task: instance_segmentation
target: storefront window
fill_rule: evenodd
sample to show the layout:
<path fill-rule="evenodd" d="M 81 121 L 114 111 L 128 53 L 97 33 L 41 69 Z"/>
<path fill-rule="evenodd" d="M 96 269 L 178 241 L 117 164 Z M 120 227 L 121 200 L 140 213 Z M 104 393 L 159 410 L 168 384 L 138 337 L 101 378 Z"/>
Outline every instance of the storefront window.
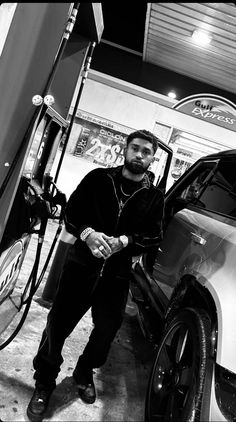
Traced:
<path fill-rule="evenodd" d="M 214 141 L 208 139 L 204 139 L 190 133 L 185 132 L 178 129 L 174 128 L 170 137 L 169 144 L 173 150 L 173 158 L 171 166 L 169 178 L 167 184 L 168 188 L 172 186 L 175 181 L 177 181 L 180 176 L 195 162 L 200 158 L 207 155 L 219 152 L 225 148 L 222 144 L 222 146 L 217 145 Z"/>

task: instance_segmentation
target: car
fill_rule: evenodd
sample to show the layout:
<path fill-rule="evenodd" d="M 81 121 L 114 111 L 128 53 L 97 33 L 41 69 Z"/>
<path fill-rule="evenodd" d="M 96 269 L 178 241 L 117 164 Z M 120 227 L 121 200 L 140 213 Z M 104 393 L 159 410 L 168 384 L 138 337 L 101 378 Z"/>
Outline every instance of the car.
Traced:
<path fill-rule="evenodd" d="M 236 421 L 236 150 L 230 150 L 202 157 L 185 172 L 165 194 L 165 215 L 163 223 L 163 238 L 157 250 L 141 255 L 133 263 L 130 293 L 137 306 L 140 324 L 146 337 L 155 347 L 155 357 L 148 382 L 145 405 L 145 422 L 218 421 Z"/>

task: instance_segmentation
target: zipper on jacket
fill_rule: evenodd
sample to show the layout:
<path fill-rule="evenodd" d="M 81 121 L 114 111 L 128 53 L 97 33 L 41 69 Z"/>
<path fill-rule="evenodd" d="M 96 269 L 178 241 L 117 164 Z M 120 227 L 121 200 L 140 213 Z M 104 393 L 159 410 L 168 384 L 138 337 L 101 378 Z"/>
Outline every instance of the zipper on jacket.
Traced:
<path fill-rule="evenodd" d="M 137 190 L 127 199 L 125 203 L 122 202 L 122 199 L 120 202 L 119 200 L 116 189 L 114 181 L 111 175 L 108 175 L 108 177 L 110 177 L 112 181 L 113 186 L 115 195 L 118 203 L 119 209 L 118 215 L 116 223 L 115 230 L 117 229 L 121 213 L 122 213 L 123 209 L 126 204 L 135 194 L 143 189 L 145 189 L 147 188 L 143 186 Z M 109 258 L 109 257 L 105 259 L 101 269 L 100 272 L 99 276 L 102 277 L 104 269 L 106 263 Z"/>
<path fill-rule="evenodd" d="M 99 277 L 102 277 L 104 268 L 106 261 L 106 260 L 109 258 L 105 259 L 101 268 L 99 275 Z"/>

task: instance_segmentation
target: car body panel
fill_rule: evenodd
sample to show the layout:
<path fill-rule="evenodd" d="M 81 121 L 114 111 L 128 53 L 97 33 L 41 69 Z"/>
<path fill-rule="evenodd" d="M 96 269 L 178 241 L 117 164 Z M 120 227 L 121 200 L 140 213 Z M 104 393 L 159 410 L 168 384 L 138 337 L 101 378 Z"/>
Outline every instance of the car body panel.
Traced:
<path fill-rule="evenodd" d="M 171 287 L 174 288 L 184 274 L 194 274 L 199 265 L 211 255 L 221 241 L 221 235 L 218 231 L 214 220 L 205 215 L 202 215 L 190 209 L 185 209 L 175 214 L 166 230 L 164 238 L 160 245 L 153 274 L 157 280 L 167 284 Z M 203 244 L 200 243 L 202 240 Z"/>
<path fill-rule="evenodd" d="M 217 363 L 231 371 L 236 373 L 236 323 L 236 279 L 235 275 L 236 259 L 236 232 L 231 232 L 226 235 L 219 246 L 208 260 L 201 265 L 198 271 L 198 280 L 203 286 L 209 290 L 214 300 L 217 309 L 218 325 L 218 336 L 216 360 Z M 223 231 L 227 225 L 224 222 L 221 226 Z M 230 229 L 231 225 L 227 227 L 229 231 Z"/>
<path fill-rule="evenodd" d="M 150 288 L 153 289 L 153 294 L 155 297 L 155 283 L 166 293 L 169 299 L 174 288 L 184 275 L 193 275 L 200 284 L 209 290 L 215 301 L 218 316 L 219 332 L 217 352 L 217 362 L 232 371 L 236 372 L 236 323 L 234 332 L 230 323 L 232 319 L 236 321 L 236 308 L 235 304 L 236 292 L 235 267 L 236 251 L 236 234 L 235 227 L 232 227 L 232 221 L 223 216 L 217 221 L 211 216 L 209 211 L 203 210 L 196 212 L 192 209 L 184 209 L 176 214 L 172 219 L 165 233 L 164 239 L 160 245 L 154 269 Z M 202 239 L 206 242 L 205 244 L 197 243 L 192 233 L 197 235 L 196 239 Z M 222 281 L 227 278 L 227 285 Z M 231 344 L 230 348 L 225 345 Z"/>
<path fill-rule="evenodd" d="M 211 422 L 223 422 L 227 421 L 226 417 L 224 416 L 219 408 L 216 397 L 215 390 L 215 371 L 213 371 L 212 378 L 211 389 L 210 400 L 209 411 L 209 415 L 208 420 Z"/>

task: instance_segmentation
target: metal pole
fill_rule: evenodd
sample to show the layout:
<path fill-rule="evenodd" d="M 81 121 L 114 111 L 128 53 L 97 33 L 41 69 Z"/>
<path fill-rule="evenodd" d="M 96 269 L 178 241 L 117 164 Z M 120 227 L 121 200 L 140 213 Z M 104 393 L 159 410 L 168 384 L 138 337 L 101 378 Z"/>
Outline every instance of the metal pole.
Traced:
<path fill-rule="evenodd" d="M 55 60 L 47 81 L 46 85 L 44 89 L 43 96 L 45 96 L 55 76 L 55 72 L 58 64 L 64 52 L 66 45 L 74 27 L 80 3 L 74 3 L 73 9 L 70 16 L 69 16 L 65 30 L 63 36 L 62 41 L 59 47 L 59 49 L 56 55 Z"/>
<path fill-rule="evenodd" d="M 54 299 L 58 285 L 60 276 L 65 259 L 70 246 L 75 242 L 76 238 L 68 233 L 63 226 L 61 233 L 58 244 L 47 279 L 42 293 L 42 297 L 36 301 L 43 306 L 48 307 L 51 305 Z"/>
<path fill-rule="evenodd" d="M 78 107 L 81 97 L 85 82 L 86 81 L 93 53 L 96 43 L 92 42 L 89 48 L 89 50 L 86 58 L 85 65 L 83 70 L 83 74 L 81 82 L 76 100 L 73 111 L 68 128 L 68 130 L 66 134 L 66 138 L 63 147 L 59 162 L 57 168 L 56 173 L 54 178 L 54 182 L 56 183 L 58 178 L 62 163 L 70 136 L 73 125 Z"/>
<path fill-rule="evenodd" d="M 76 238 L 72 235 L 68 233 L 64 227 L 63 227 L 58 244 L 54 257 L 42 295 L 42 299 L 38 299 L 38 301 L 42 306 L 49 307 L 52 303 L 54 299 L 56 292 L 60 276 L 65 260 L 69 247 L 75 242 Z M 72 128 L 73 123 L 75 118 L 84 85 L 87 78 L 88 72 L 90 65 L 94 48 L 95 48 L 96 43 L 92 42 L 89 49 L 86 59 L 85 65 L 83 71 L 83 75 L 80 87 L 78 93 L 70 123 L 68 130 L 67 135 L 64 146 L 57 169 L 56 174 L 54 180 L 55 184 L 59 174 L 59 173 L 65 152 Z"/>

